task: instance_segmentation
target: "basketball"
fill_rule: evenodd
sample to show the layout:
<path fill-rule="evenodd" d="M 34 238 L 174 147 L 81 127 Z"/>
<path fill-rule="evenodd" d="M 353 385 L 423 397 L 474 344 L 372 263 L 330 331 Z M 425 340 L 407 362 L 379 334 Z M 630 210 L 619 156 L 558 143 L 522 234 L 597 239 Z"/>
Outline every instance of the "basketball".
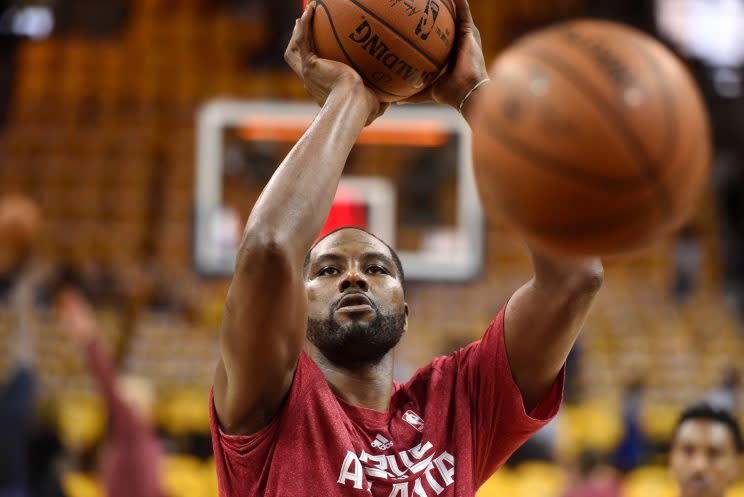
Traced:
<path fill-rule="evenodd" d="M 557 25 L 522 39 L 496 59 L 490 73 L 492 83 L 477 94 L 473 119 L 475 173 L 481 199 L 488 216 L 504 217 L 532 246 L 562 254 L 610 256 L 637 251 L 676 229 L 686 220 L 708 179 L 711 159 L 709 125 L 700 93 L 681 62 L 663 45 L 638 31 L 611 22 L 580 20 Z"/>
<path fill-rule="evenodd" d="M 33 245 L 39 237 L 41 226 L 41 215 L 39 209 L 33 201 L 22 195 L 14 194 L 0 198 L 0 244 L 17 251 L 24 251 Z"/>
<path fill-rule="evenodd" d="M 363 78 L 368 87 L 374 90 L 383 102 L 393 102 L 405 99 L 425 89 L 444 72 L 455 38 L 455 6 L 452 0 L 317 0 L 313 25 L 313 38 L 315 50 L 320 57 L 346 63 L 355 69 Z"/>

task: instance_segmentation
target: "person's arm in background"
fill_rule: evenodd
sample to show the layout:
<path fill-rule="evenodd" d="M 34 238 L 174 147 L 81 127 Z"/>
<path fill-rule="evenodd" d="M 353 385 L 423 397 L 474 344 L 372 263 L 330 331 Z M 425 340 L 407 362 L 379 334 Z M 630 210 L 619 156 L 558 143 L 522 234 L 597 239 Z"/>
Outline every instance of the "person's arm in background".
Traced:
<path fill-rule="evenodd" d="M 215 407 L 222 429 L 231 434 L 247 434 L 257 431 L 274 417 L 290 389 L 301 350 L 304 344 L 307 321 L 307 307 L 303 270 L 304 259 L 321 230 L 329 212 L 349 153 L 362 129 L 385 110 L 374 94 L 365 87 L 360 76 L 346 65 L 317 57 L 311 50 L 311 25 L 315 7 L 311 4 L 298 21 L 285 57 L 290 66 L 304 81 L 306 90 L 322 107 L 320 113 L 275 172 L 254 206 L 247 221 L 238 253 L 234 276 L 228 293 L 220 336 L 220 358 L 215 375 L 213 391 Z"/>
<path fill-rule="evenodd" d="M 603 280 L 602 266 L 599 259 L 571 260 L 530 250 L 535 274 L 533 279 L 515 293 L 508 304 L 505 316 L 505 334 L 506 348 L 513 377 L 522 395 L 527 413 L 531 412 L 549 391 L 559 374 L 578 336 L 586 315 Z M 489 81 L 481 45 L 480 33 L 474 23 L 467 0 L 456 0 L 458 18 L 456 51 L 449 72 L 429 89 L 409 100 L 413 102 L 432 101 L 449 105 L 461 112 L 468 123 L 472 125 L 473 112 L 477 105 L 478 92 L 487 85 L 496 84 Z"/>
<path fill-rule="evenodd" d="M 93 309 L 85 297 L 76 290 L 66 289 L 61 291 L 58 297 L 58 310 L 62 331 L 79 346 L 85 357 L 86 363 L 91 375 L 97 383 L 107 410 L 114 424 L 114 430 L 125 428 L 126 420 L 136 419 L 131 409 L 122 398 L 116 383 L 116 369 L 109 354 L 104 349 L 98 337 L 98 323 Z"/>
<path fill-rule="evenodd" d="M 36 287 L 33 275 L 29 273 L 23 273 L 19 279 L 13 289 L 11 300 L 12 319 L 14 334 L 12 352 L 12 363 L 15 368 L 24 369 L 33 369 L 36 364 L 36 355 L 34 339 L 32 335 L 35 321 L 34 311 Z"/>

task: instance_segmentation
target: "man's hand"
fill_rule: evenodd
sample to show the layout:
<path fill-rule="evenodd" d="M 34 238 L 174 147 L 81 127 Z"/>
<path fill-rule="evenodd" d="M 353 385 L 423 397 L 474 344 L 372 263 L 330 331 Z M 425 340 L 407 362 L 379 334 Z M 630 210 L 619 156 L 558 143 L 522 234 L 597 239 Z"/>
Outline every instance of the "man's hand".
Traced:
<path fill-rule="evenodd" d="M 381 103 L 373 91 L 365 86 L 361 77 L 354 69 L 343 63 L 320 58 L 314 53 L 312 45 L 312 23 L 315 11 L 315 2 L 308 4 L 301 18 L 297 20 L 293 34 L 285 54 L 285 60 L 296 74 L 304 81 L 306 91 L 322 108 L 332 91 L 336 89 L 358 90 L 361 97 L 369 107 L 369 117 L 367 125 L 382 115 L 390 105 Z"/>
<path fill-rule="evenodd" d="M 488 73 L 482 49 L 482 43 L 480 33 L 474 23 L 469 5 L 467 0 L 455 0 L 457 20 L 457 35 L 447 72 L 443 75 L 430 87 L 400 103 L 421 103 L 432 102 L 449 105 L 459 111 L 461 104 L 467 95 L 481 82 L 488 79 Z"/>
<path fill-rule="evenodd" d="M 97 321 L 92 307 L 85 297 L 78 291 L 70 288 L 66 288 L 60 292 L 58 299 L 58 314 L 63 331 L 71 338 L 83 344 L 86 344 L 95 338 L 97 331 Z"/>

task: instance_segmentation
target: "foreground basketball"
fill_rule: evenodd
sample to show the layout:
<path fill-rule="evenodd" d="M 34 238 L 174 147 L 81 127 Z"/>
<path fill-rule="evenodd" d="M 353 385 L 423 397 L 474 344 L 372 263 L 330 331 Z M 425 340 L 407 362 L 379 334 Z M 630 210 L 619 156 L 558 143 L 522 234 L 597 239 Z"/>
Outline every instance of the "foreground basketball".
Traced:
<path fill-rule="evenodd" d="M 353 67 L 364 79 L 366 84 L 376 92 L 382 101 L 389 102 L 400 101 L 423 90 L 437 79 L 444 70 L 455 39 L 455 8 L 452 0 L 318 0 L 314 18 L 313 33 L 315 50 L 320 57 L 343 62 Z"/>
<path fill-rule="evenodd" d="M 476 177 L 482 201 L 489 216 L 500 213 L 535 247 L 566 254 L 583 255 L 615 255 L 641 249 L 684 223 L 709 177 L 711 150 L 708 123 L 702 100 L 692 79 L 678 59 L 661 44 L 639 32 L 617 24 L 598 21 L 576 21 L 559 25 L 526 37 L 497 59 L 491 71 L 492 82 L 477 95 L 474 105 L 474 150 Z"/>

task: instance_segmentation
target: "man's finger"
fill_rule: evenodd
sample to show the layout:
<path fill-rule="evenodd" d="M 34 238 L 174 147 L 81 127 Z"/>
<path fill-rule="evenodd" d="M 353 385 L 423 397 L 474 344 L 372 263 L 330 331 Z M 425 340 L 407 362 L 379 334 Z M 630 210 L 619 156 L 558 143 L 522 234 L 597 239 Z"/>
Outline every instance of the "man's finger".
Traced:
<path fill-rule="evenodd" d="M 299 20 L 297 28 L 299 32 L 299 42 L 300 56 L 304 59 L 313 54 L 312 45 L 312 24 L 316 6 L 315 2 L 310 2 L 306 7 L 300 19 Z"/>
<path fill-rule="evenodd" d="M 285 60 L 291 68 L 297 75 L 301 76 L 303 59 L 310 51 L 308 44 L 310 30 L 310 24 L 314 10 L 315 3 L 314 2 L 306 6 L 302 16 L 296 22 L 294 30 L 285 54 Z"/>
<path fill-rule="evenodd" d="M 432 95 L 432 90 L 430 86 L 420 92 L 413 95 L 401 101 L 397 102 L 398 105 L 414 104 L 431 102 L 433 100 Z"/>
<path fill-rule="evenodd" d="M 474 24 L 473 19 L 468 0 L 455 0 L 456 10 L 457 23 L 458 27 L 468 26 Z"/>
<path fill-rule="evenodd" d="M 300 28 L 300 20 L 297 19 L 293 33 L 284 55 L 285 60 L 295 73 L 300 74 L 301 68 L 300 46 L 299 40 L 301 35 Z"/>

